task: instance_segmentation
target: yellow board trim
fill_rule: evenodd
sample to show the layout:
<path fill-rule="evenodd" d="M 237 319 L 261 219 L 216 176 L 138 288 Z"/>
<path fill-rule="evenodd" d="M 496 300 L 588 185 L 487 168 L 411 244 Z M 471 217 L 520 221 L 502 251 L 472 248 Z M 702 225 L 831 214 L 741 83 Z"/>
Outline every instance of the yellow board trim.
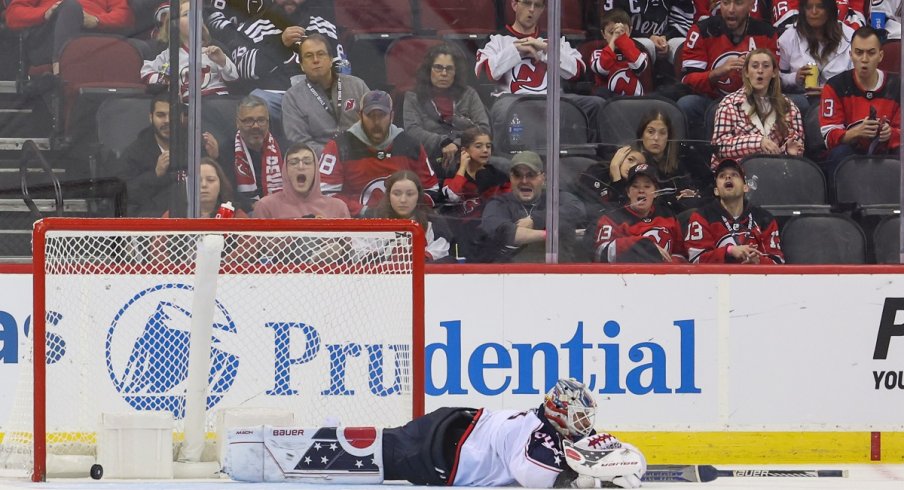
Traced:
<path fill-rule="evenodd" d="M 904 432 L 880 432 L 880 461 L 871 461 L 872 432 L 619 432 L 615 434 L 620 440 L 632 443 L 642 450 L 650 464 L 797 464 L 820 463 L 854 464 L 863 463 L 898 464 L 904 463 Z"/>

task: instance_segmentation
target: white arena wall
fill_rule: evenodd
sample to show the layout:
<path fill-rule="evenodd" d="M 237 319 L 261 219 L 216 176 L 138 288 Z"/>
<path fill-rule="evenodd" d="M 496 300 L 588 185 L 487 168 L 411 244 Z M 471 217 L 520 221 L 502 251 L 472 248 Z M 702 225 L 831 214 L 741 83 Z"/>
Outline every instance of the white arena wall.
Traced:
<path fill-rule="evenodd" d="M 549 267 L 429 266 L 426 281 L 426 408 L 469 406 L 528 408 L 538 405 L 545 387 L 559 377 L 572 376 L 588 382 L 601 404 L 596 425 L 644 447 L 652 462 L 694 463 L 904 462 L 904 267 L 792 267 L 738 268 L 553 266 Z M 31 277 L 27 266 L 0 266 L 0 428 L 8 413 L 19 373 L 18 358 L 31 313 Z"/>

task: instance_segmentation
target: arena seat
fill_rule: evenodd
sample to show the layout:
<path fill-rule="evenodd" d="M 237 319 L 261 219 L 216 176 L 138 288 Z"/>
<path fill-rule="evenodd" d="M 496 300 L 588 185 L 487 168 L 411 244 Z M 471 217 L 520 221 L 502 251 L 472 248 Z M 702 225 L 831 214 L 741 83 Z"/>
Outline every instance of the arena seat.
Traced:
<path fill-rule="evenodd" d="M 684 115 L 680 108 L 671 100 L 655 96 L 640 96 L 636 97 L 616 97 L 607 101 L 600 112 L 598 127 L 599 138 L 601 143 L 611 145 L 623 145 L 635 141 L 638 127 L 642 119 L 653 111 L 660 111 L 669 116 L 672 124 L 674 134 L 669 137 L 673 140 L 685 140 L 687 133 L 687 123 Z"/>
<path fill-rule="evenodd" d="M 747 198 L 751 204 L 761 206 L 777 217 L 800 214 L 828 213 L 832 210 L 828 203 L 825 177 L 821 169 L 814 162 L 802 157 L 763 155 L 755 155 L 745 159 L 742 163 L 746 179 L 750 188 Z"/>
<path fill-rule="evenodd" d="M 569 40 L 582 41 L 588 36 L 584 24 L 584 11 L 583 0 L 568 0 L 560 2 L 562 7 L 561 26 L 561 34 Z M 504 15 L 504 20 L 506 25 L 512 24 L 514 20 L 514 12 L 511 6 L 510 0 L 505 0 L 503 5 Z M 541 32 L 545 32 L 548 24 L 548 0 L 547 7 L 540 19 L 539 26 Z"/>
<path fill-rule="evenodd" d="M 410 0 L 335 0 L 336 24 L 349 35 L 356 39 L 376 38 L 381 39 L 391 39 L 413 34 L 414 30 L 413 15 Z"/>
<path fill-rule="evenodd" d="M 834 178 L 837 203 L 844 204 L 851 203 L 855 205 L 855 209 L 860 215 L 890 214 L 900 210 L 901 188 L 900 184 L 901 168 L 901 163 L 900 159 L 884 156 L 875 156 L 853 155 L 843 160 L 835 170 Z"/>
<path fill-rule="evenodd" d="M 111 151 L 117 159 L 129 144 L 135 140 L 142 129 L 149 126 L 150 97 L 120 97 L 108 99 L 102 102 L 97 110 L 96 119 L 98 135 L 98 141 L 105 149 Z"/>
<path fill-rule="evenodd" d="M 826 214 L 824 215 L 815 215 L 795 216 L 788 220 L 781 231 L 782 248 L 788 264 L 866 264 L 866 237 L 862 229 L 855 221 L 841 214 Z"/>
<path fill-rule="evenodd" d="M 420 0 L 420 28 L 425 31 L 433 32 L 438 36 L 448 38 L 483 39 L 499 31 L 496 15 L 496 2 L 492 0 Z"/>
<path fill-rule="evenodd" d="M 111 35 L 86 35 L 71 39 L 64 47 L 59 58 L 59 66 L 62 89 L 59 119 L 63 124 L 56 126 L 57 130 L 62 129 L 67 132 L 72 128 L 87 121 L 91 124 L 97 108 L 104 98 L 145 93 L 145 87 L 140 78 L 140 70 L 143 62 L 137 49 L 123 38 Z M 85 99 L 78 111 L 74 110 L 78 99 Z"/>
<path fill-rule="evenodd" d="M 879 65 L 879 69 L 889 72 L 899 74 L 901 71 L 901 40 L 892 40 L 882 45 L 882 49 L 884 52 L 883 58 Z"/>
<path fill-rule="evenodd" d="M 523 150 L 530 150 L 542 153 L 546 151 L 546 98 L 542 95 L 531 95 L 513 96 L 518 98 L 508 109 L 502 120 L 490 120 L 493 131 L 494 154 L 508 154 Z M 560 106 L 560 149 L 575 157 L 592 152 L 589 147 L 590 129 L 588 117 L 580 108 L 568 99 L 562 98 Z M 516 113 L 522 124 L 521 144 L 514 144 L 509 141 L 508 124 Z"/>
<path fill-rule="evenodd" d="M 805 155 L 815 161 L 821 161 L 826 150 L 825 141 L 822 135 L 819 119 L 820 110 L 822 110 L 819 103 L 810 107 L 804 117 Z"/>
<path fill-rule="evenodd" d="M 901 219 L 900 215 L 894 215 L 883 218 L 876 227 L 873 234 L 873 249 L 876 263 L 883 264 L 895 264 L 900 263 L 900 231 Z"/>

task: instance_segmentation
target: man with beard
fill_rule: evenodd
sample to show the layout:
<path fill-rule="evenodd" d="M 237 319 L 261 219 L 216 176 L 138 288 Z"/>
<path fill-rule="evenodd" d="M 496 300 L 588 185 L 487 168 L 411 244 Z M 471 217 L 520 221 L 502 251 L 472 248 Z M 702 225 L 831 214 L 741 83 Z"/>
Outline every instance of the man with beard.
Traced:
<path fill-rule="evenodd" d="M 422 145 L 407 133 L 392 123 L 394 113 L 392 99 L 388 93 L 376 90 L 365 93 L 359 103 L 359 121 L 326 145 L 320 160 L 321 189 L 324 194 L 336 197 L 344 201 L 353 217 L 363 217 L 368 209 L 376 206 L 383 197 L 386 179 L 398 170 L 411 170 L 417 174 L 429 199 L 435 202 L 439 195 L 439 184 Z"/>
<path fill-rule="evenodd" d="M 254 89 L 251 93 L 267 102 L 274 133 L 282 137 L 282 116 L 281 107 L 283 94 L 291 85 L 291 78 L 300 74 L 297 46 L 308 33 L 320 33 L 331 42 L 330 52 L 336 54 L 333 61 L 347 68 L 344 51 L 339 43 L 332 2 L 328 0 L 225 0 L 212 2 L 206 9 L 206 18 L 212 37 L 226 44 L 228 53 L 238 69 L 240 80 L 245 80 Z"/>
<path fill-rule="evenodd" d="M 283 184 L 282 167 L 282 158 L 279 145 L 270 130 L 270 118 L 266 102 L 254 96 L 248 96 L 239 103 L 236 113 L 236 124 L 234 164 L 229 167 L 234 168 L 234 173 L 237 189 L 242 199 L 240 206 L 247 211 L 251 210 L 258 200 L 282 189 Z"/>
<path fill-rule="evenodd" d="M 159 217 L 173 206 L 173 191 L 178 183 L 184 186 L 186 178 L 186 164 L 178 165 L 171 160 L 169 144 L 171 128 L 169 99 L 168 93 L 160 93 L 151 101 L 149 118 L 150 126 L 142 130 L 136 139 L 124 151 L 121 158 L 124 180 L 127 186 L 127 212 L 129 216 L 152 217 Z M 212 134 L 206 132 L 202 134 L 203 140 L 203 155 L 216 159 L 219 154 L 218 143 Z M 186 122 L 183 116 L 183 127 Z"/>
<path fill-rule="evenodd" d="M 510 171 L 511 191 L 494 197 L 486 204 L 478 230 L 484 238 L 474 262 L 545 262 L 546 218 L 546 201 L 544 164 L 539 155 L 531 151 L 523 151 L 513 157 Z M 560 220 L 559 233 L 561 262 L 573 261 L 575 249 L 575 225 L 584 219 L 584 207 L 574 195 L 560 191 Z"/>
<path fill-rule="evenodd" d="M 769 212 L 759 207 L 745 203 L 745 194 L 749 191 L 741 165 L 736 160 L 726 159 L 719 163 L 715 172 L 715 194 L 717 198 L 691 214 L 686 227 L 685 241 L 690 261 L 694 263 L 784 264 L 777 222 Z"/>
<path fill-rule="evenodd" d="M 324 145 L 331 139 L 350 128 L 358 120 L 357 111 L 357 100 L 370 90 L 364 81 L 354 76 L 337 73 L 334 69 L 330 54 L 330 46 L 325 36 L 315 33 L 306 37 L 300 45 L 301 65 L 304 73 L 285 94 L 283 98 L 284 123 L 285 135 L 289 141 L 307 144 L 318 154 L 322 152 Z"/>
<path fill-rule="evenodd" d="M 690 87 L 693 93 L 679 98 L 678 104 L 689 122 L 689 134 L 692 139 L 705 139 L 703 120 L 708 106 L 718 99 L 741 88 L 743 84 L 741 74 L 747 53 L 758 48 L 765 48 L 777 55 L 777 35 L 775 29 L 766 22 L 751 18 L 750 13 L 755 0 L 722 0 L 719 15 L 707 18 L 693 25 L 688 32 L 682 57 L 682 82 Z"/>

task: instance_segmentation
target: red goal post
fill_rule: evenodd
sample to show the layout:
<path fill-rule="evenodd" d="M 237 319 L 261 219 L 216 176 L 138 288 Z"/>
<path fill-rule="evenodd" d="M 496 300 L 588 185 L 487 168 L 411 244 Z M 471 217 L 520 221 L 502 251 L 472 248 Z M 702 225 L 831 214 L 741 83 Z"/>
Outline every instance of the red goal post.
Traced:
<path fill-rule="evenodd" d="M 395 220 L 110 219 L 47 218 L 34 224 L 33 392 L 26 395 L 20 387 L 1 452 L 29 451 L 10 447 L 20 434 L 22 442 L 33 437 L 33 481 L 46 479 L 48 455 L 59 453 L 90 453 L 99 413 L 133 410 L 172 411 L 177 422 L 176 437 L 187 432 L 180 424 L 190 403 L 183 391 L 192 371 L 206 379 L 205 432 L 212 432 L 215 410 L 244 406 L 293 410 L 297 423 L 319 424 L 331 419 L 346 425 L 395 426 L 424 413 L 424 233 L 415 222 Z M 192 318 L 191 297 L 198 297 L 210 278 L 194 283 L 202 273 L 203 245 L 213 237 L 219 244 L 208 326 L 212 343 L 209 366 L 187 367 Z M 31 398 L 33 409 L 30 425 L 18 411 Z"/>

